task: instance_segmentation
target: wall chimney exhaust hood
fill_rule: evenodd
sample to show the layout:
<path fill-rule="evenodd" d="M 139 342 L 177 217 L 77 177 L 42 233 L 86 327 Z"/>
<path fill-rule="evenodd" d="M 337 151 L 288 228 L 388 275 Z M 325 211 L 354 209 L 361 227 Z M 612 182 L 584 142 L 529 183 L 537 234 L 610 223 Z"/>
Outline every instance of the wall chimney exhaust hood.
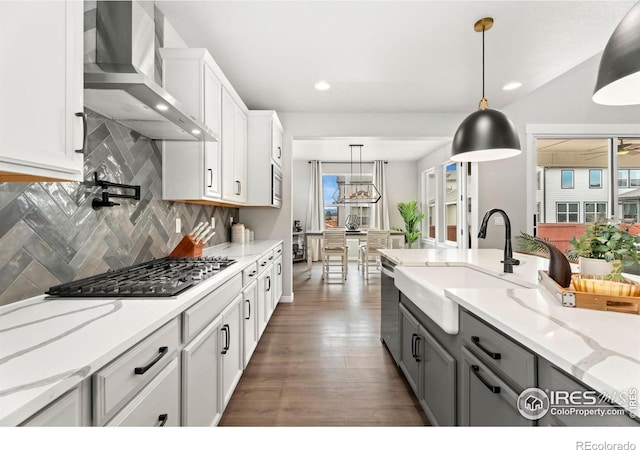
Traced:
<path fill-rule="evenodd" d="M 190 141 L 219 141 L 219 136 L 205 124 L 199 120 L 153 79 L 155 51 L 155 31 L 153 2 L 125 1 L 98 1 L 96 15 L 96 45 L 95 64 L 85 63 L 84 84 L 85 107 L 118 122 L 152 139 Z"/>

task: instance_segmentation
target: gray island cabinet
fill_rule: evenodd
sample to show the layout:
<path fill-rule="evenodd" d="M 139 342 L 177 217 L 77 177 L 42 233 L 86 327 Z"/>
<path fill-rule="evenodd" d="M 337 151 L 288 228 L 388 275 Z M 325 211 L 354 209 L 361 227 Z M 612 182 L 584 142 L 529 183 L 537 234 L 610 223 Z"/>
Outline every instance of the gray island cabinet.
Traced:
<path fill-rule="evenodd" d="M 458 335 L 447 334 L 405 295 L 401 292 L 399 310 L 399 338 L 401 347 L 399 366 L 420 403 L 431 424 L 445 426 L 461 425 L 472 426 L 640 426 L 638 419 L 622 413 L 622 408 L 610 402 L 598 407 L 617 411 L 618 415 L 607 412 L 601 416 L 568 415 L 559 417 L 549 413 L 538 420 L 527 419 L 518 411 L 517 404 L 518 396 L 527 388 L 537 387 L 545 391 L 562 390 L 588 396 L 592 389 L 464 308 L 460 308 L 460 329 Z"/>

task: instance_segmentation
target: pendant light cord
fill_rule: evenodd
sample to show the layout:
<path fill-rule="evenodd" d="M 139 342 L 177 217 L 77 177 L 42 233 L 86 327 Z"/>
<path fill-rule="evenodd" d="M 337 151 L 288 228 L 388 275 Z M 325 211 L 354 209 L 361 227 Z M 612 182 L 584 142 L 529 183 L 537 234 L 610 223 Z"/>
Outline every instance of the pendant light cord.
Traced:
<path fill-rule="evenodd" d="M 483 24 L 482 39 L 482 97 L 484 100 L 485 96 L 485 27 Z"/>

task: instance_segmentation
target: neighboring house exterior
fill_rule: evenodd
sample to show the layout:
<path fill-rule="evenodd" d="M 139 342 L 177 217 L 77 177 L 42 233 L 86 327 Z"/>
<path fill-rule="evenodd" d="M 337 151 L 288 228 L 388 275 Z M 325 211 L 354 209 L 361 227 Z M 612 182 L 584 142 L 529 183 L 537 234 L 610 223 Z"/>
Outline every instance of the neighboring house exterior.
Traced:
<path fill-rule="evenodd" d="M 588 223 L 600 219 L 608 219 L 616 212 L 619 218 L 628 223 L 640 222 L 640 169 L 632 168 L 619 169 L 617 174 L 618 196 L 617 211 L 612 211 L 609 199 L 609 183 L 610 177 L 608 168 L 568 167 L 537 167 L 536 179 L 537 183 L 537 223 Z"/>

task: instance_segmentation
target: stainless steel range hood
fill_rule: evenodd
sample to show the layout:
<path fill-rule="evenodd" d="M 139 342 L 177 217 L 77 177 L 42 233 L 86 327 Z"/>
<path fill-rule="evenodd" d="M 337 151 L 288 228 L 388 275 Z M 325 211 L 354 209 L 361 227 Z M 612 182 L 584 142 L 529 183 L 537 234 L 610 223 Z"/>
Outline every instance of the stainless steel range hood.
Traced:
<path fill-rule="evenodd" d="M 125 1 L 98 1 L 96 15 L 96 47 L 95 64 L 85 64 L 84 83 L 84 98 L 86 107 L 118 122 L 152 139 L 191 141 L 216 141 L 220 138 L 205 124 L 196 118 L 194 112 L 190 112 L 153 79 L 155 50 L 155 31 L 153 2 Z"/>

